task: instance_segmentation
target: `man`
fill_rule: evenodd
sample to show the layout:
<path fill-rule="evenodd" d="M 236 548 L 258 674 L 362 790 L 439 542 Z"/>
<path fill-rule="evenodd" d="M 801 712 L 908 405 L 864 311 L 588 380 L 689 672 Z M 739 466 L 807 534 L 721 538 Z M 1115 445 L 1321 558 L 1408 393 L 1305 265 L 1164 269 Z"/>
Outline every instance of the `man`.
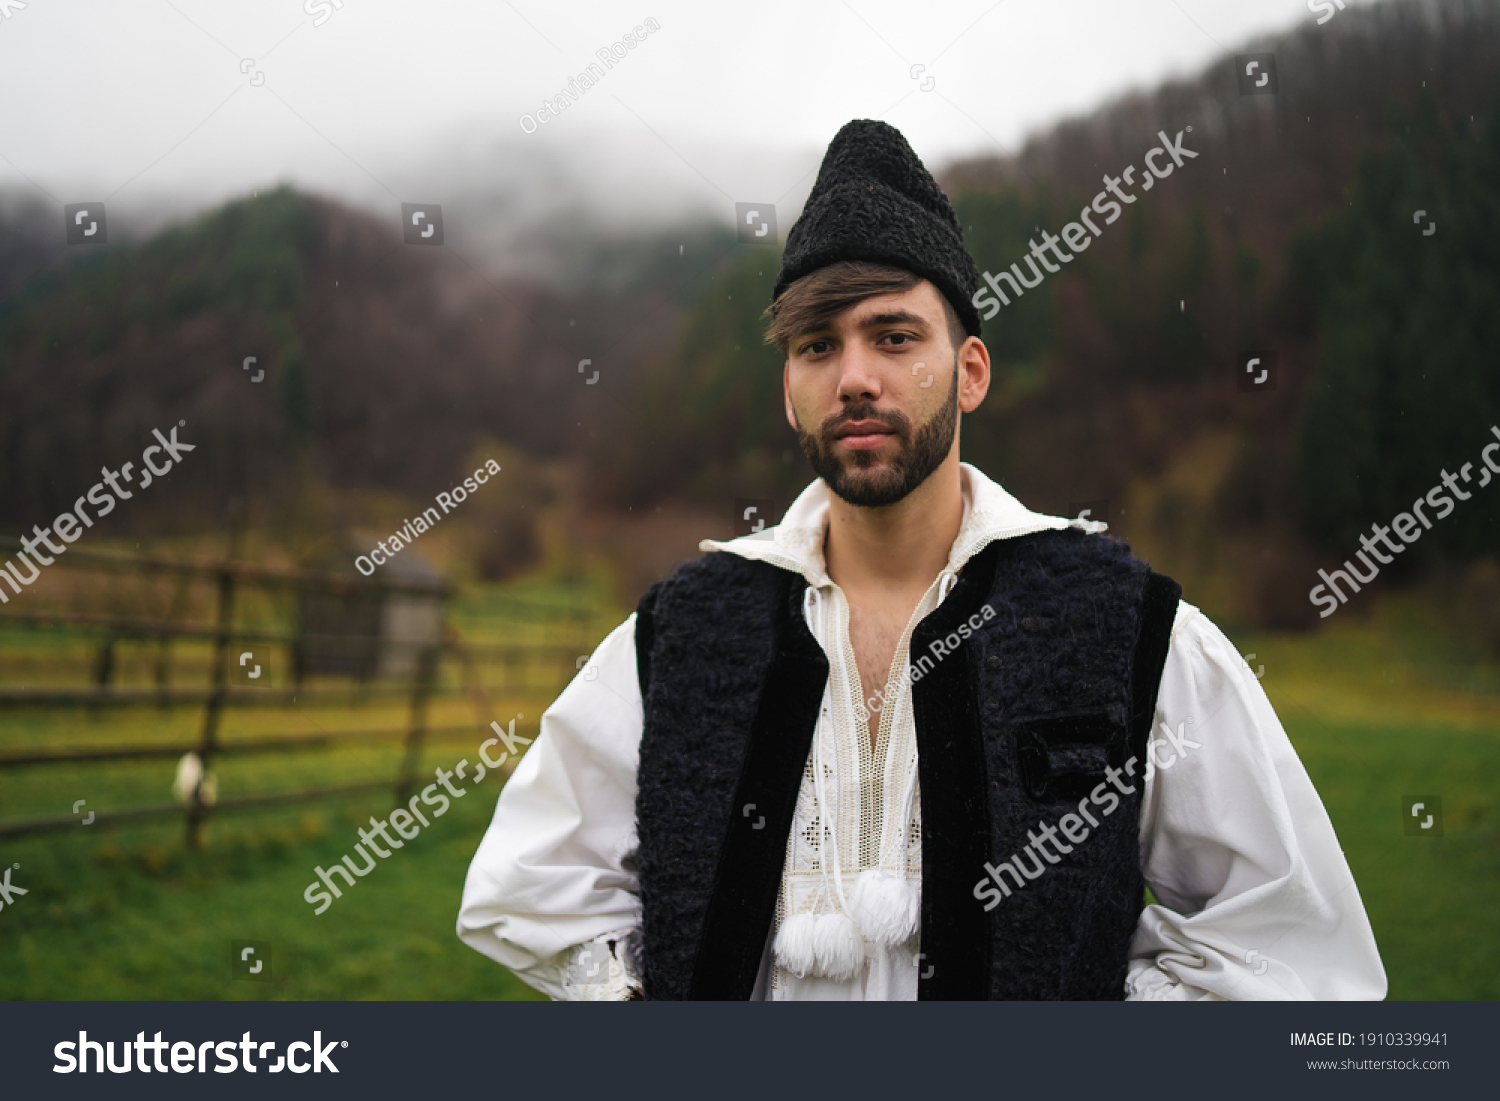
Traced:
<path fill-rule="evenodd" d="M 507 784 L 468 874 L 457 930 L 465 941 L 554 998 L 987 999 L 1381 999 L 1386 981 L 1362 904 L 1326 814 L 1255 677 L 1222 633 L 1099 524 L 1034 514 L 959 457 L 959 420 L 984 400 L 991 372 L 974 301 L 980 282 L 950 203 L 897 130 L 860 119 L 834 137 L 804 211 L 788 236 L 767 336 L 785 353 L 785 413 L 817 475 L 776 528 L 729 542 L 704 541 L 705 554 L 653 588 L 542 718 L 540 735 Z"/>

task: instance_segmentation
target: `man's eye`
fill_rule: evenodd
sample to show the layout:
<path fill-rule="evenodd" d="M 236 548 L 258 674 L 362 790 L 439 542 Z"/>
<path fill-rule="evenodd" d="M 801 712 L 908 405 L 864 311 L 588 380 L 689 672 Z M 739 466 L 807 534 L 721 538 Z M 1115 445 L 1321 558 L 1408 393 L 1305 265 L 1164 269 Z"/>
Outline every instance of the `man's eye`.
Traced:
<path fill-rule="evenodd" d="M 821 354 L 821 351 L 828 346 L 828 341 L 813 341 L 802 347 L 800 354 L 807 355 L 812 355 Z"/>
<path fill-rule="evenodd" d="M 895 346 L 900 346 L 905 343 L 909 343 L 913 339 L 910 334 L 900 333 L 893 333 L 887 335 L 885 339 L 898 342 Z"/>

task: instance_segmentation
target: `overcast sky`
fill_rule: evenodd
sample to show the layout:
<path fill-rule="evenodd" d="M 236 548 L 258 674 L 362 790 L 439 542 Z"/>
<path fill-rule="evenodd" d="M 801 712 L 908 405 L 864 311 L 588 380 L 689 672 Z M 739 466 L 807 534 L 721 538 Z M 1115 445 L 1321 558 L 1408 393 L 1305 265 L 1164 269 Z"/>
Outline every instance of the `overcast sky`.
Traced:
<path fill-rule="evenodd" d="M 965 155 L 1015 151 L 1027 135 L 1128 92 L 1189 74 L 1258 35 L 1316 21 L 1304 0 L 793 0 L 736 5 L 666 0 L 552 0 L 236 0 L 0 0 L 0 192 L 38 194 L 53 203 L 108 200 L 112 231 L 135 211 L 140 222 L 176 216 L 283 180 L 399 216 L 399 201 L 452 203 L 484 193 L 492 216 L 544 214 L 579 205 L 616 221 L 648 223 L 698 210 L 731 220 L 734 201 L 801 203 L 829 138 L 851 117 L 880 117 L 899 127 L 931 168 Z M 520 122 L 649 15 L 660 25 L 561 114 L 527 134 Z"/>

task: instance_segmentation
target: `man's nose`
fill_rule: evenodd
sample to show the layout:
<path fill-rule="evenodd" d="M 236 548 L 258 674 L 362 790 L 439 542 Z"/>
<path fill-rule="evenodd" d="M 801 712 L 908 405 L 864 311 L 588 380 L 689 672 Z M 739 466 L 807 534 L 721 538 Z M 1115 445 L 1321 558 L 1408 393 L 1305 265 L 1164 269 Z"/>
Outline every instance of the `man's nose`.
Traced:
<path fill-rule="evenodd" d="M 839 395 L 842 401 L 874 400 L 879 398 L 883 391 L 879 366 L 879 358 L 874 351 L 853 344 L 845 348 L 840 361 L 840 374 Z"/>

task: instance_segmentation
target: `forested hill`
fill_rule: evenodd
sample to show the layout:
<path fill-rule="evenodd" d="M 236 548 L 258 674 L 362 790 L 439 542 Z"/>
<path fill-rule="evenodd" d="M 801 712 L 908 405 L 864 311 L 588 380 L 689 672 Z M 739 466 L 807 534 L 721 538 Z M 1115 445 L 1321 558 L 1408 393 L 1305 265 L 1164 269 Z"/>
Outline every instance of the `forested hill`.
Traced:
<path fill-rule="evenodd" d="M 271 495 L 292 475 L 325 477 L 335 484 L 372 484 L 427 493 L 444 486 L 480 429 L 533 446 L 545 439 L 534 410 L 547 408 L 548 376 L 525 371 L 526 362 L 560 358 L 553 302 L 527 287 L 496 288 L 434 250 L 403 249 L 392 230 L 363 214 L 283 189 L 236 202 L 138 245 L 114 245 L 32 280 L 0 310 L 0 484 L 7 518 L 47 513 L 96 481 L 100 465 L 130 458 L 153 427 L 187 421 L 182 437 L 207 444 L 182 468 L 177 500 L 204 504 L 199 490 L 220 501 L 226 493 Z"/>
<path fill-rule="evenodd" d="M 1277 95 L 1240 95 L 1230 55 L 1190 79 L 1124 99 L 1031 141 L 1014 160 L 953 164 L 939 177 L 953 196 L 979 269 L 997 271 L 1020 259 L 1043 229 L 1057 234 L 1103 186 L 1168 136 L 1199 154 L 1143 192 L 1085 253 L 984 324 L 996 371 L 990 398 L 964 422 L 964 454 L 1032 505 L 1051 510 L 1108 499 L 1112 526 L 1183 574 L 1227 572 L 1271 621 L 1302 622 L 1308 610 L 1304 578 L 1373 522 L 1387 522 L 1447 468 L 1476 458 L 1500 412 L 1500 4 L 1395 2 L 1343 11 L 1321 27 L 1311 18 L 1283 37 L 1247 44 L 1235 52 L 1275 54 Z M 630 449 L 603 473 L 612 492 L 639 500 L 685 491 L 701 496 L 790 496 L 808 475 L 781 423 L 777 356 L 760 346 L 752 309 L 767 301 L 776 265 L 748 249 L 687 319 L 676 356 L 643 382 L 637 424 L 652 424 L 655 447 Z M 1500 493 L 1451 518 L 1397 565 L 1400 570 L 1500 549 Z M 1275 389 L 1243 393 L 1235 385 L 1244 356 L 1263 349 L 1276 359 Z"/>
<path fill-rule="evenodd" d="M 1347 557 L 1350 539 L 1477 452 L 1500 413 L 1500 101 L 1500 3 L 1388 0 L 1234 50 L 1275 55 L 1276 95 L 1241 95 L 1230 54 L 1192 78 L 1120 100 L 1035 138 L 1015 158 L 954 164 L 942 171 L 980 270 L 1006 269 L 1041 231 L 1058 232 L 1101 188 L 1168 135 L 1199 155 L 1153 185 L 1075 261 L 984 324 L 997 372 L 990 398 L 964 425 L 964 454 L 1037 509 L 1108 499 L 1113 526 L 1181 574 L 1220 569 L 1257 575 L 1262 592 L 1287 594 L 1285 618 L 1304 616 L 1310 563 Z M 241 199 L 139 243 L 58 251 L 37 228 L 56 212 L 0 202 L 0 519 L 6 529 L 57 513 L 158 427 L 185 420 L 184 439 L 213 440 L 174 476 L 177 523 L 216 522 L 233 495 L 275 500 L 295 484 L 428 495 L 447 484 L 478 440 L 490 436 L 537 457 L 576 459 L 586 504 L 597 509 L 748 497 L 790 499 L 809 474 L 780 413 L 780 362 L 760 341 L 779 256 L 774 248 L 736 244 L 724 227 L 686 227 L 647 241 L 599 240 L 600 264 L 629 278 L 559 291 L 483 278 L 459 248 L 403 245 L 394 216 L 384 220 L 284 188 Z M 1400 568 L 1437 556 L 1464 561 L 1500 546 L 1495 493 L 1442 524 Z M 1276 388 L 1245 393 L 1235 388 L 1240 359 L 1252 349 L 1274 353 Z"/>

